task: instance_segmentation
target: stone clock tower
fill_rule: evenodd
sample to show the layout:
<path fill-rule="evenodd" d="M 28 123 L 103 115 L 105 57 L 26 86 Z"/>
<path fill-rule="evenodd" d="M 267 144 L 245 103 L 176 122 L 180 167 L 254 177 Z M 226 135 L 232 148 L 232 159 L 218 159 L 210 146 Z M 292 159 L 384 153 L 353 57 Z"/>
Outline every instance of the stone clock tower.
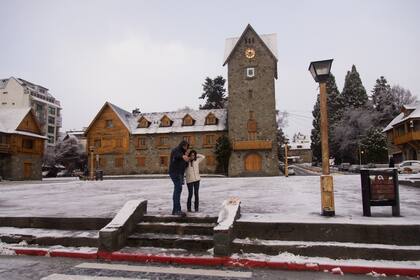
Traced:
<path fill-rule="evenodd" d="M 277 79 L 277 45 L 276 34 L 258 35 L 249 24 L 240 37 L 227 39 L 226 44 L 224 64 L 228 66 L 228 135 L 233 147 L 233 151 L 229 163 L 229 176 L 272 176 L 279 175 L 279 164 L 277 154 L 278 150 L 276 136 L 277 130 L 275 100 L 275 79 Z"/>

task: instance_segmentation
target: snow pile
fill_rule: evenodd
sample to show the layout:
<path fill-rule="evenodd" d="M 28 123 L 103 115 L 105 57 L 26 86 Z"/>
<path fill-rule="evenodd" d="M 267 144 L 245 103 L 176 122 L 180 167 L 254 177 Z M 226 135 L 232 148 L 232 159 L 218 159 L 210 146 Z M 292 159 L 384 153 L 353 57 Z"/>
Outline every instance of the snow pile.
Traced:
<path fill-rule="evenodd" d="M 293 253 L 284 252 L 274 256 L 262 254 L 248 253 L 236 254 L 232 255 L 232 258 L 244 258 L 254 260 L 272 262 L 282 262 L 302 264 L 313 266 L 316 264 L 321 265 L 321 264 L 338 266 L 349 266 L 372 267 L 395 268 L 411 268 L 418 269 L 420 266 L 420 261 L 401 261 L 379 260 L 352 259 L 340 260 L 323 257 L 310 257 L 292 254 Z"/>
<path fill-rule="evenodd" d="M 15 251 L 10 249 L 9 245 L 5 243 L 1 242 L 1 239 L 0 242 L 0 255 L 15 255 Z"/>
<path fill-rule="evenodd" d="M 238 213 L 240 205 L 240 199 L 237 197 L 232 197 L 223 202 L 221 211 L 219 213 L 217 223 L 219 224 L 213 229 L 216 230 L 227 230 L 232 226 L 234 222 L 238 217 Z"/>
<path fill-rule="evenodd" d="M 344 275 L 344 274 L 341 269 L 340 267 L 336 267 L 334 268 L 330 271 L 334 274 L 340 275 Z"/>
<path fill-rule="evenodd" d="M 374 271 L 371 272 L 366 274 L 366 275 L 371 276 L 376 278 L 377 277 L 387 277 L 387 275 L 383 273 L 382 274 L 378 273 L 377 273 Z"/>

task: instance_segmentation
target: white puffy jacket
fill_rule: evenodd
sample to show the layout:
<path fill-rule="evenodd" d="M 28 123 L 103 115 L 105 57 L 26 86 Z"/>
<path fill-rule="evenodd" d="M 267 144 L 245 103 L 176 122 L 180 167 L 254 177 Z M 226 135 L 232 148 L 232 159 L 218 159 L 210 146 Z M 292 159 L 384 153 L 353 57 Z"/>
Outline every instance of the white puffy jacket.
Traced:
<path fill-rule="evenodd" d="M 205 159 L 205 156 L 200 154 L 197 154 L 197 158 L 195 161 L 189 162 L 188 163 L 185 174 L 186 174 L 186 183 L 190 183 L 192 182 L 199 181 L 200 179 L 199 165 L 201 161 Z M 192 162 L 192 166 L 191 164 Z"/>

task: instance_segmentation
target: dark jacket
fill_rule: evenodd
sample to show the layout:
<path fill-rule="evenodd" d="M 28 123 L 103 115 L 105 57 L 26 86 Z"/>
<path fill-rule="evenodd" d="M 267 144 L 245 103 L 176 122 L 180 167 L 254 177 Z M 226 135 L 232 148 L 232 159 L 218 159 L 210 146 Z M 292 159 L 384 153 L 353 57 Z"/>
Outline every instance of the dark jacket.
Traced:
<path fill-rule="evenodd" d="M 185 145 L 189 143 L 185 141 L 182 141 L 178 146 L 171 151 L 169 169 L 169 175 L 174 176 L 183 176 L 187 165 L 188 164 L 183 158 L 184 153 L 185 155 L 186 150 L 183 149 L 184 144 Z"/>

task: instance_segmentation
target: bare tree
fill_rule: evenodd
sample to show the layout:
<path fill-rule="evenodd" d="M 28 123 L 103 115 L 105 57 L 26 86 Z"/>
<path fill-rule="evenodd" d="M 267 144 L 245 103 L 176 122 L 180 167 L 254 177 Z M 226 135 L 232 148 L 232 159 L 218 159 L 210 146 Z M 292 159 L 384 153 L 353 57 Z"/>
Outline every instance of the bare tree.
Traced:
<path fill-rule="evenodd" d="M 404 105 L 410 104 L 416 101 L 417 101 L 417 96 L 413 96 L 410 91 L 410 90 L 404 88 L 398 85 L 394 85 L 391 89 L 391 92 L 395 99 L 395 100 L 397 107 L 397 108 L 401 108 Z"/>

